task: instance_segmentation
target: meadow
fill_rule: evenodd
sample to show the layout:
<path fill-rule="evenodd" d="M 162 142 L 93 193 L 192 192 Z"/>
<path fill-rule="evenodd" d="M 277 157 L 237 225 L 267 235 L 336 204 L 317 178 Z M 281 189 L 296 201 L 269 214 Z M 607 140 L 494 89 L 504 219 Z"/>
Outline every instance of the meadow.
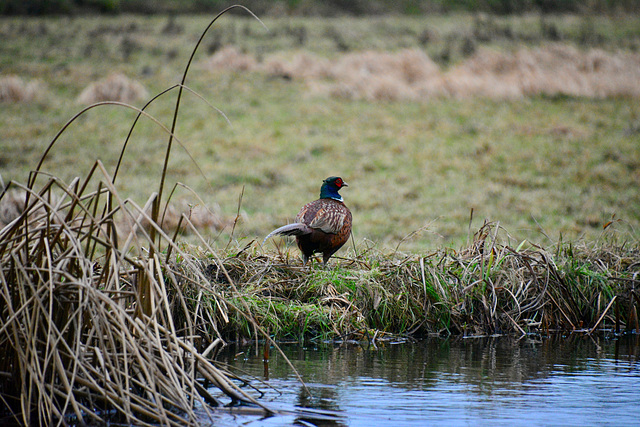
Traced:
<path fill-rule="evenodd" d="M 499 222 L 518 243 L 524 240 L 546 245 L 564 241 L 597 240 L 613 219 L 616 233 L 636 239 L 640 213 L 640 125 L 637 80 L 609 96 L 564 94 L 561 89 L 531 93 L 491 92 L 501 83 L 499 74 L 486 89 L 474 89 L 473 83 L 459 84 L 453 95 L 423 94 L 404 96 L 393 82 L 373 94 L 359 94 L 340 79 L 340 68 L 323 81 L 293 75 L 285 68 L 298 58 L 308 58 L 299 67 L 310 70 L 320 59 L 332 65 L 364 52 L 387 56 L 403 52 L 421 52 L 441 74 L 458 72 L 466 66 L 473 75 L 507 65 L 527 54 L 531 62 L 553 48 L 564 54 L 604 57 L 605 65 L 621 60 L 620 51 L 635 63 L 640 40 L 637 16 L 536 16 L 504 17 L 452 15 L 448 16 L 351 18 L 265 18 L 266 29 L 254 18 L 228 15 L 208 34 L 195 57 L 186 85 L 205 99 L 186 93 L 176 134 L 184 146 L 174 148 L 169 167 L 168 183 L 182 182 L 173 198 L 179 211 L 205 204 L 217 217 L 205 221 L 208 237 L 224 245 L 230 236 L 241 242 L 261 238 L 278 225 L 291 221 L 301 205 L 316 197 L 322 178 L 341 174 L 350 185 L 343 195 L 354 214 L 354 242 L 371 241 L 381 249 L 420 251 L 463 244 L 487 220 Z M 202 16 L 157 17 L 124 16 L 112 17 L 3 18 L 0 22 L 2 75 L 22 78 L 27 95 L 23 102 L 2 102 L 0 168 L 3 180 L 24 182 L 46 147 L 66 121 L 86 105 L 77 99 L 86 87 L 117 72 L 147 88 L 132 104 L 141 107 L 150 97 L 178 82 L 192 47 L 209 18 Z M 83 175 L 98 157 L 112 170 L 136 112 L 123 107 L 103 106 L 86 114 L 67 129 L 42 166 L 45 171 L 66 180 Z M 122 192 L 139 201 L 145 200 L 159 177 L 167 135 L 156 123 L 142 119 L 132 136 L 119 177 Z M 175 93 L 168 93 L 148 107 L 148 113 L 167 126 L 173 112 Z M 229 69 L 210 65 L 230 45 L 248 59 L 248 65 Z M 549 71 L 536 77 L 538 87 L 556 87 L 565 70 Z M 240 197 L 239 220 L 234 227 Z"/>

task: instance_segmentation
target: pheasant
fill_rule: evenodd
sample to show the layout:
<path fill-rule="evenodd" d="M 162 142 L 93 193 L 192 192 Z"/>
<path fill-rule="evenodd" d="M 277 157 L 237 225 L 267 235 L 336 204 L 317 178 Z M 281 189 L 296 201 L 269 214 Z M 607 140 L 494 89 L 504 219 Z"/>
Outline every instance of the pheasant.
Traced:
<path fill-rule="evenodd" d="M 296 236 L 297 244 L 302 253 L 303 265 L 306 265 L 310 257 L 315 253 L 323 253 L 323 265 L 326 265 L 330 257 L 346 243 L 351 233 L 352 225 L 352 214 L 343 201 L 343 197 L 337 192 L 343 187 L 349 186 L 339 177 L 329 177 L 323 181 L 320 192 L 320 198 L 303 206 L 298 214 L 294 223 L 280 227 L 267 235 L 264 240 L 263 244 L 271 237 L 275 235 L 283 235 Z"/>

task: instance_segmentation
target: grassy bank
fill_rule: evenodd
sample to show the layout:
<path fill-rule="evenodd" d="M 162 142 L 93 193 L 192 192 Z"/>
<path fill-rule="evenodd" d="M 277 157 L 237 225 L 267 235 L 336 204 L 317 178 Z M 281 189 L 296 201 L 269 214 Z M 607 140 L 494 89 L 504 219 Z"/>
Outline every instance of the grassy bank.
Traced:
<path fill-rule="evenodd" d="M 184 291 L 191 296 L 194 311 L 214 306 L 210 300 L 224 300 L 231 304 L 230 322 L 213 322 L 221 333 L 230 340 L 255 338 L 255 330 L 245 315 L 236 311 L 248 311 L 261 328 L 279 339 L 292 340 L 368 340 L 387 335 L 419 338 L 427 336 L 507 334 L 511 335 L 606 331 L 613 333 L 636 330 L 638 298 L 635 288 L 640 260 L 638 243 L 578 245 L 560 243 L 547 249 L 524 242 L 516 244 L 498 224 L 487 223 L 476 232 L 470 244 L 456 250 L 442 249 L 434 252 L 410 255 L 399 252 L 381 253 L 371 247 L 355 247 L 328 269 L 317 264 L 309 268 L 302 268 L 296 252 L 284 251 L 278 254 L 263 254 L 256 244 L 232 252 L 223 260 L 228 276 L 215 264 L 213 255 L 190 248 L 190 266 L 196 264 L 212 285 L 207 291 L 195 290 L 185 281 Z M 186 277 L 192 276 L 187 269 L 183 269 Z"/>

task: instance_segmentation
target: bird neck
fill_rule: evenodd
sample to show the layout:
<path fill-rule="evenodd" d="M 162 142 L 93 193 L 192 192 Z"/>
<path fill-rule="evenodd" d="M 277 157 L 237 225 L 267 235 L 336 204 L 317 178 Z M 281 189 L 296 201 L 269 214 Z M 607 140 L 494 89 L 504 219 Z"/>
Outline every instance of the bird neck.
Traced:
<path fill-rule="evenodd" d="M 343 198 L 342 197 L 338 192 L 338 190 L 330 186 L 325 183 L 325 184 L 322 185 L 320 194 L 320 198 L 323 199 L 331 199 L 343 202 Z"/>

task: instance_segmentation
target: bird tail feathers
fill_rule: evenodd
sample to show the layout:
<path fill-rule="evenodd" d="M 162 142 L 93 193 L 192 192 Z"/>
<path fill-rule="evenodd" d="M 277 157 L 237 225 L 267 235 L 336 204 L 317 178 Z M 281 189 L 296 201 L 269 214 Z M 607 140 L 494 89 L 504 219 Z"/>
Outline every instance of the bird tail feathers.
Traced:
<path fill-rule="evenodd" d="M 278 228 L 267 235 L 262 243 L 263 246 L 270 237 L 277 235 L 297 236 L 307 234 L 311 232 L 310 228 L 306 224 L 300 223 L 293 223 Z"/>

